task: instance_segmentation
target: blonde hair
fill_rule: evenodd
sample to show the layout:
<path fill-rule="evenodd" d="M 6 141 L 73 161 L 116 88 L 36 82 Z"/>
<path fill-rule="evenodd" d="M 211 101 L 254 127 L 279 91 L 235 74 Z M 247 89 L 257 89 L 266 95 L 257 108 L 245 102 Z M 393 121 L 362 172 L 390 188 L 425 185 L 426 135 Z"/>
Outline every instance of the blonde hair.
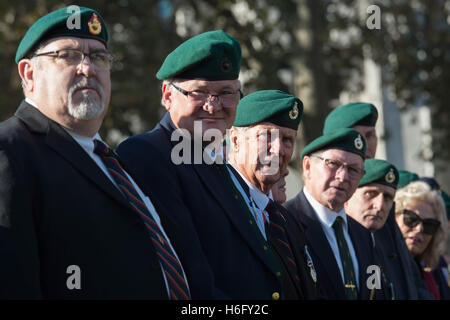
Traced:
<path fill-rule="evenodd" d="M 432 239 L 428 246 L 420 257 L 423 261 L 426 267 L 431 268 L 432 270 L 436 268 L 438 264 L 440 255 L 445 251 L 447 235 L 447 221 L 445 207 L 441 194 L 437 191 L 432 189 L 427 183 L 420 181 L 416 181 L 411 183 L 400 189 L 398 189 L 395 196 L 396 216 L 412 202 L 417 201 L 426 203 L 430 205 L 435 215 L 435 218 L 441 223 L 436 233 L 432 237 Z"/>

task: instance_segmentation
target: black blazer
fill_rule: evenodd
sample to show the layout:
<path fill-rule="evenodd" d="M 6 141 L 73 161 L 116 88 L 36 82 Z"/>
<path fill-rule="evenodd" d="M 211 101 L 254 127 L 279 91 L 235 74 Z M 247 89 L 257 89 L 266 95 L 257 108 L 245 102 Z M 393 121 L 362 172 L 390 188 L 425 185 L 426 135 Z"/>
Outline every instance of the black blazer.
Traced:
<path fill-rule="evenodd" d="M 32 299 L 39 298 L 62 299 L 168 299 L 167 292 L 159 262 L 149 235 L 142 221 L 118 190 L 89 156 L 60 125 L 44 116 L 39 110 L 23 101 L 15 115 L 0 124 L 0 299 Z M 69 268 L 74 265 L 80 268 L 81 289 L 69 289 L 67 283 L 74 274 Z M 164 216 L 165 209 L 152 198 L 153 204 L 160 215 Z M 166 232 L 177 227 L 168 225 Z M 176 239 L 169 236 L 175 247 Z"/>
<path fill-rule="evenodd" d="M 233 187 L 232 182 L 223 172 L 223 168 L 218 165 L 196 164 L 175 165 L 171 158 L 172 149 L 178 142 L 171 142 L 171 135 L 175 128 L 168 113 L 152 131 L 127 139 L 116 149 L 123 161 L 138 174 L 140 179 L 145 185 L 147 192 L 169 206 L 170 214 L 174 221 L 184 221 L 183 233 L 198 239 L 192 246 L 200 245 L 207 262 L 198 261 L 194 267 L 208 270 L 207 274 L 212 276 L 214 298 L 251 299 L 271 299 L 278 294 L 281 299 L 285 297 L 279 277 L 280 265 L 275 255 L 260 234 L 254 221 L 239 192 Z M 202 280 L 190 278 L 190 283 L 198 283 Z M 190 245 L 185 252 L 189 255 Z"/>
<path fill-rule="evenodd" d="M 302 190 L 297 196 L 284 204 L 285 208 L 292 213 L 297 224 L 305 230 L 306 242 L 310 250 L 317 273 L 319 292 L 322 298 L 336 300 L 346 299 L 345 290 L 337 263 L 335 259 L 331 248 L 316 214 L 306 198 Z M 355 250 L 359 265 L 359 293 L 358 298 L 364 300 L 369 299 L 370 293 L 366 284 L 368 277 L 374 273 L 366 273 L 368 266 L 375 264 L 372 239 L 368 230 L 363 227 L 349 216 L 347 216 L 349 234 L 351 238 Z M 380 290 L 375 289 L 374 294 L 374 298 L 380 298 Z"/>

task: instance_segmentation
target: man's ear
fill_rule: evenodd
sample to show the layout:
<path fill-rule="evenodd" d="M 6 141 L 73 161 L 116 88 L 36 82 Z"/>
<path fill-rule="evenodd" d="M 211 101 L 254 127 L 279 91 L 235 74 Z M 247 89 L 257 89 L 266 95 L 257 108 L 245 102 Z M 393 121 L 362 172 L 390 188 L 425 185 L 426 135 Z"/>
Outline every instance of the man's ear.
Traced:
<path fill-rule="evenodd" d="M 303 157 L 302 166 L 303 170 L 303 174 L 305 178 L 309 178 L 310 171 L 311 167 L 311 158 L 309 156 L 305 156 Z"/>
<path fill-rule="evenodd" d="M 166 82 L 164 82 L 162 86 L 162 100 L 163 104 L 167 111 L 170 111 L 172 103 L 173 95 L 172 97 L 172 92 L 170 87 L 170 83 Z"/>
<path fill-rule="evenodd" d="M 32 64 L 30 59 L 23 59 L 19 61 L 18 66 L 18 71 L 21 78 L 23 82 L 25 91 L 32 92 L 34 89 L 34 69 L 33 64 Z"/>
<path fill-rule="evenodd" d="M 234 128 L 232 127 L 229 131 L 230 147 L 231 145 L 232 150 L 237 151 L 239 151 L 238 134 L 237 136 L 238 131 Z"/>

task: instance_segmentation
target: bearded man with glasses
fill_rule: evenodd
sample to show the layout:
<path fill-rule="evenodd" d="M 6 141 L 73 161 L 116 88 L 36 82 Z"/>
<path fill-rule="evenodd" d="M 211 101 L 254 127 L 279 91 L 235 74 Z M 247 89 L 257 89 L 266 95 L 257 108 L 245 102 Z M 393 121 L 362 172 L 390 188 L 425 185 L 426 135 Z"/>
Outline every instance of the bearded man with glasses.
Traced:
<path fill-rule="evenodd" d="M 190 299 L 189 287 L 176 244 L 186 240 L 176 240 L 176 235 L 166 233 L 171 227 L 160 222 L 165 215 L 163 206 L 153 198 L 146 197 L 130 171 L 123 168 L 115 155 L 105 144 L 98 133 L 109 104 L 111 91 L 110 70 L 113 56 L 107 51 L 108 33 L 106 25 L 99 13 L 89 8 L 73 6 L 51 12 L 34 23 L 22 39 L 15 56 L 25 97 L 14 116 L 0 124 L 0 299 Z M 69 28 L 68 22 L 71 18 L 79 21 L 79 27 Z"/>
<path fill-rule="evenodd" d="M 364 158 L 366 146 L 364 138 L 354 129 L 343 128 L 317 138 L 304 148 L 301 154 L 304 180 L 304 188 L 297 196 L 284 204 L 285 208 L 293 214 L 297 222 L 305 231 L 306 240 L 317 272 L 317 281 L 320 295 L 325 298 L 335 300 L 378 299 L 380 295 L 380 290 L 367 287 L 367 279 L 372 274 L 367 272 L 369 266 L 374 265 L 374 259 L 372 243 L 369 231 L 347 215 L 344 209 L 344 203 L 352 196 L 364 174 Z"/>

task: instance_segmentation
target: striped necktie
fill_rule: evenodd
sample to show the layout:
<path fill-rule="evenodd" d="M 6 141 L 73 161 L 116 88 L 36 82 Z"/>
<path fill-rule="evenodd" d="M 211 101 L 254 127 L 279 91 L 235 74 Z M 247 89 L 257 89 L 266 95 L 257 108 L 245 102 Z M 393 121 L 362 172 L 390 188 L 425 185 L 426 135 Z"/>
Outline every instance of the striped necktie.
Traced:
<path fill-rule="evenodd" d="M 266 227 L 266 232 L 268 232 L 268 236 L 272 238 L 273 241 L 277 242 L 280 246 L 288 262 L 288 266 L 295 275 L 295 279 L 300 285 L 300 280 L 298 276 L 298 269 L 294 258 L 293 253 L 286 234 L 285 227 L 285 219 L 279 211 L 276 206 L 273 200 L 269 199 L 269 203 L 267 205 L 265 209 L 269 215 L 270 223 Z"/>
<path fill-rule="evenodd" d="M 353 263 L 350 254 L 347 242 L 344 236 L 343 229 L 343 221 L 342 217 L 338 216 L 335 220 L 332 227 L 334 230 L 337 241 L 344 274 L 345 290 L 346 295 L 349 300 L 356 300 L 358 295 L 356 287 L 356 280 Z"/>
<path fill-rule="evenodd" d="M 138 214 L 142 219 L 149 233 L 164 273 L 166 277 L 171 300 L 190 300 L 190 293 L 188 287 L 183 275 L 183 269 L 181 263 L 178 259 L 155 221 L 143 201 L 120 165 L 118 155 L 99 140 L 94 140 L 94 153 L 100 156 L 107 169 L 131 206 Z"/>

